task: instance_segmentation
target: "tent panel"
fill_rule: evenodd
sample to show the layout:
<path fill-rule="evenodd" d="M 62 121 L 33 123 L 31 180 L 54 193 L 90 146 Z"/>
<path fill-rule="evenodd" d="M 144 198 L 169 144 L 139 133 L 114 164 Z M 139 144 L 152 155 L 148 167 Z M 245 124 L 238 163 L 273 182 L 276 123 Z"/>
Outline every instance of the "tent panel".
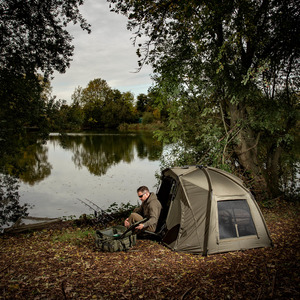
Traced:
<path fill-rule="evenodd" d="M 238 177 L 230 173 L 223 170 L 211 167 L 208 167 L 207 169 L 210 174 L 216 173 L 223 174 L 221 175 L 229 178 L 233 181 L 234 181 L 243 186 L 244 186 L 243 180 Z"/>
<path fill-rule="evenodd" d="M 201 250 L 201 243 L 200 238 L 198 234 L 197 225 L 192 213 L 192 211 L 187 202 L 183 201 L 181 202 L 182 210 L 182 216 L 178 238 L 176 246 L 175 245 L 174 250 L 179 251 L 188 251 L 196 247 L 200 252 Z"/>
<path fill-rule="evenodd" d="M 269 247 L 271 246 L 268 240 L 264 239 L 259 239 L 255 236 L 247 236 L 249 237 L 245 237 L 234 239 L 230 239 L 222 240 L 222 242 L 214 245 L 208 249 L 208 254 L 222 253 L 223 252 L 236 251 L 250 249 L 256 248 Z"/>
<path fill-rule="evenodd" d="M 188 252 L 192 249 L 196 248 L 198 252 L 201 252 L 201 246 L 199 238 L 197 235 L 197 230 L 196 225 L 191 213 L 191 209 L 189 207 L 185 206 L 183 209 L 185 210 L 185 214 L 183 216 L 180 228 L 178 235 L 178 239 L 176 244 L 173 249 L 177 251 L 183 251 Z"/>
<path fill-rule="evenodd" d="M 237 182 L 232 180 L 232 179 L 221 174 L 222 173 L 214 172 L 210 171 L 209 174 L 211 179 L 212 185 L 212 187 L 214 195 L 222 196 L 229 195 L 241 195 L 245 194 L 246 190 L 244 187 L 240 186 Z"/>
<path fill-rule="evenodd" d="M 187 167 L 189 168 L 181 167 L 173 167 L 175 168 L 170 168 L 163 170 L 163 175 L 166 176 L 170 176 L 176 178 L 177 178 L 182 175 L 186 173 L 188 173 L 196 169 L 196 167 Z"/>
<path fill-rule="evenodd" d="M 189 182 L 193 185 L 197 186 L 205 192 L 206 190 L 206 193 L 209 189 L 209 187 L 206 175 L 204 173 L 201 169 L 194 169 L 194 171 L 185 174 L 181 177 L 186 181 L 184 182 Z"/>
<path fill-rule="evenodd" d="M 272 246 L 272 241 L 270 236 L 263 216 L 258 205 L 257 204 L 254 198 L 249 194 L 247 201 L 248 204 L 250 209 L 254 224 L 257 232 L 257 236 L 260 241 L 265 241 L 266 244 L 261 247 L 267 247 Z"/>
<path fill-rule="evenodd" d="M 173 201 L 171 201 L 168 213 L 166 220 L 166 225 L 167 233 L 163 240 L 169 247 L 173 249 L 177 243 L 178 235 L 176 237 L 176 232 L 178 233 L 181 225 L 182 214 L 181 205 L 182 191 L 182 187 L 178 186 L 177 193 Z"/>
<path fill-rule="evenodd" d="M 206 211 L 208 195 L 208 191 L 203 189 L 198 186 L 193 184 L 184 176 L 180 179 L 185 193 L 183 198 L 182 196 L 181 203 L 182 218 L 181 223 L 181 229 L 179 233 L 178 242 L 176 248 L 177 251 L 182 251 L 194 253 L 201 253 L 203 247 L 206 216 Z"/>
<path fill-rule="evenodd" d="M 271 246 L 272 242 L 268 234 L 267 228 L 264 226 L 264 222 L 254 202 L 255 200 L 249 195 L 244 195 L 244 199 L 236 199 L 228 200 L 229 197 L 214 197 L 212 208 L 209 243 L 208 248 L 208 254 L 218 253 L 232 251 Z M 223 226 L 219 224 L 224 216 L 228 217 L 228 207 L 233 219 L 224 221 L 228 223 Z M 224 231 L 229 222 L 234 222 L 234 215 L 236 214 L 239 218 L 235 221 L 239 224 L 227 227 L 227 232 Z M 234 206 L 236 208 L 235 212 L 230 211 L 230 207 Z M 227 209 L 227 212 L 223 213 L 223 208 Z M 236 205 L 232 204 L 235 202 L 237 203 Z M 221 207 L 221 212 L 219 215 L 220 209 Z M 234 233 L 236 237 L 233 237 Z"/>

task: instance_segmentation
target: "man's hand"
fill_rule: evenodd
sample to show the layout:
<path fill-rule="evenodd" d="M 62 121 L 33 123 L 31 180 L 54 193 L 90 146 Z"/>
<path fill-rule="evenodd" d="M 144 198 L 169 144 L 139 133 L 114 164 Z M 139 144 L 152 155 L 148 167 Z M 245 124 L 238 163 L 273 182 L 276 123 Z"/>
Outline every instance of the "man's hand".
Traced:
<path fill-rule="evenodd" d="M 139 225 L 135 227 L 135 229 L 140 230 L 142 230 L 144 228 L 144 224 L 139 224 Z"/>
<path fill-rule="evenodd" d="M 129 220 L 128 222 L 128 217 L 124 222 L 124 226 L 128 228 L 130 225 Z"/>

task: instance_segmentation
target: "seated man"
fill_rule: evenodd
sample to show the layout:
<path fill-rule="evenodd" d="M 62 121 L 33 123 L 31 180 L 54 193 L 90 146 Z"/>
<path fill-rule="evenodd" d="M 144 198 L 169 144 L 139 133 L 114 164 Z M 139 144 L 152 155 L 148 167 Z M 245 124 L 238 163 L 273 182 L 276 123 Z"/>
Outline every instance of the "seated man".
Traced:
<path fill-rule="evenodd" d="M 162 207 L 161 204 L 154 193 L 150 193 L 148 188 L 146 186 L 142 186 L 137 189 L 138 196 L 142 202 L 141 206 L 137 207 L 125 221 L 124 224 L 127 228 L 128 227 L 137 222 L 142 220 L 142 219 L 146 218 L 148 219 L 145 223 L 140 224 L 135 228 L 138 230 L 142 230 L 144 229 L 148 231 L 155 232 L 158 221 Z"/>

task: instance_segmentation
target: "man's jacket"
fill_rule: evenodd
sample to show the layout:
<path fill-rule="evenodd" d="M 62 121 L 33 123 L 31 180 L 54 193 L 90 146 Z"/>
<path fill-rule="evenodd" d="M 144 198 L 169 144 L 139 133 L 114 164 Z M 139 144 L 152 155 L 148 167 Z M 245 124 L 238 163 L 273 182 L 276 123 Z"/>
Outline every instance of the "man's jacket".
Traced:
<path fill-rule="evenodd" d="M 143 223 L 145 229 L 150 231 L 155 232 L 158 221 L 162 207 L 161 204 L 154 193 L 151 192 L 150 195 L 147 200 L 144 201 L 139 207 L 134 210 L 134 212 L 139 214 L 143 217 L 149 219 L 144 223 Z"/>

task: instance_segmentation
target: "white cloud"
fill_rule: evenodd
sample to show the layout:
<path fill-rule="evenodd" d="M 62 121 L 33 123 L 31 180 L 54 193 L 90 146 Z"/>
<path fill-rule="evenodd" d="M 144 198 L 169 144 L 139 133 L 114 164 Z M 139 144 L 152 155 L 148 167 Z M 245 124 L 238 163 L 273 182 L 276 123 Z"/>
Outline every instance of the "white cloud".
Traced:
<path fill-rule="evenodd" d="M 74 38 L 73 43 L 75 47 L 73 60 L 69 69 L 63 74 L 54 73 L 54 78 L 51 83 L 53 90 L 52 94 L 57 96 L 57 99 L 65 99 L 70 103 L 72 94 L 77 86 L 85 88 L 88 82 L 96 78 L 100 78 L 106 80 L 109 86 L 117 89 L 122 92 L 129 91 L 133 92 L 136 96 L 141 93 L 147 93 L 147 89 L 151 86 L 152 82 L 150 77 L 151 69 L 149 66 L 145 66 L 140 72 L 136 73 L 138 56 L 136 54 L 136 49 L 131 42 L 132 33 L 126 29 L 127 18 L 122 15 L 110 12 L 109 5 L 106 1 L 92 0 L 88 0 L 81 8 L 82 14 L 92 26 L 92 31 L 89 35 L 78 26 L 70 26 L 69 31 Z"/>

